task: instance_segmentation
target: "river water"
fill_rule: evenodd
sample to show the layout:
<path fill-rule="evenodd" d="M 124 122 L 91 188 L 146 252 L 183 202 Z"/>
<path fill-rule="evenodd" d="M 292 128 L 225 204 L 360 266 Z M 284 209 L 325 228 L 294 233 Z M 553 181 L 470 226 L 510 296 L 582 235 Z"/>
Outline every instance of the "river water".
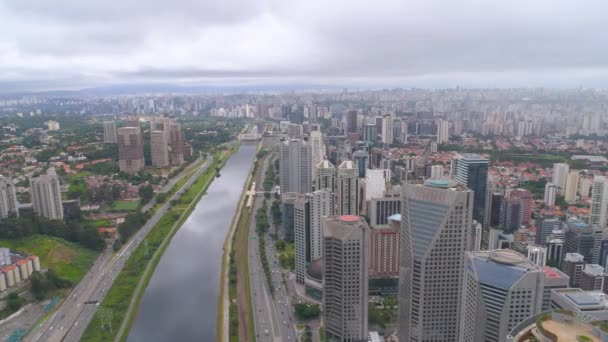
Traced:
<path fill-rule="evenodd" d="M 221 177 L 214 180 L 189 217 L 173 238 L 161 259 L 144 294 L 133 326 L 128 338 L 128 342 L 173 341 L 205 341 L 214 342 L 217 338 L 217 313 L 219 296 L 222 250 L 225 239 L 247 176 L 256 153 L 256 146 L 252 144 L 242 144 L 238 151 L 233 154 L 221 171 Z"/>

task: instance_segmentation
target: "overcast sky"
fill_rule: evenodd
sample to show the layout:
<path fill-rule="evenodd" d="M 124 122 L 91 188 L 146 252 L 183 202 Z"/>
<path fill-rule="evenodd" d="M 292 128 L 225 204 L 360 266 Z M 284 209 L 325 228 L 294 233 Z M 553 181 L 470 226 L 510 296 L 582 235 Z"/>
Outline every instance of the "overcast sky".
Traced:
<path fill-rule="evenodd" d="M 159 82 L 183 84 L 316 84 L 365 86 L 573 86 L 608 86 L 608 1 L 602 0 L 460 0 L 450 1 L 428 0 L 379 0 L 369 1 L 347 0 L 118 0 L 0 0 L 0 87 L 52 89 L 139 82 Z"/>

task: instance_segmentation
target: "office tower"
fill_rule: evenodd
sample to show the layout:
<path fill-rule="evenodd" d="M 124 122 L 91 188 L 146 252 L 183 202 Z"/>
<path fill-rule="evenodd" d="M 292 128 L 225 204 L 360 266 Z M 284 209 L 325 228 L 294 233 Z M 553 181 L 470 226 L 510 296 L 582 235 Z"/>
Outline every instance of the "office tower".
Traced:
<path fill-rule="evenodd" d="M 63 220 L 63 208 L 59 178 L 56 173 L 55 169 L 51 167 L 47 171 L 46 175 L 42 175 L 36 178 L 31 178 L 31 195 L 33 210 L 39 216 L 52 220 Z"/>
<path fill-rule="evenodd" d="M 566 202 L 571 203 L 576 202 L 577 196 L 576 196 L 578 188 L 579 174 L 577 171 L 570 171 L 567 176 L 566 187 L 564 192 L 565 200 Z"/>
<path fill-rule="evenodd" d="M 358 113 L 356 110 L 350 110 L 346 113 L 345 117 L 346 133 L 358 133 L 357 119 Z"/>
<path fill-rule="evenodd" d="M 553 167 L 553 170 L 552 183 L 556 185 L 561 191 L 565 190 L 567 180 L 567 176 L 569 172 L 569 165 L 564 163 L 555 163 Z"/>
<path fill-rule="evenodd" d="M 536 245 L 545 245 L 547 242 L 547 238 L 553 231 L 561 228 L 562 223 L 559 219 L 553 218 L 549 218 L 542 216 L 536 219 L 536 228 L 537 226 L 535 241 Z"/>
<path fill-rule="evenodd" d="M 368 206 L 368 213 L 370 220 L 370 226 L 374 227 L 380 225 L 384 225 L 388 224 L 388 218 L 396 214 L 401 213 L 401 200 L 399 196 L 387 196 L 379 198 L 373 198 L 369 201 Z"/>
<path fill-rule="evenodd" d="M 473 251 L 480 251 L 481 249 L 482 242 L 483 236 L 483 228 L 481 224 L 476 221 L 473 221 L 474 231 L 474 236 Z"/>
<path fill-rule="evenodd" d="M 584 256 L 586 263 L 592 263 L 599 264 L 599 255 L 603 233 L 599 227 L 594 225 L 589 225 L 582 221 L 572 218 L 567 221 L 567 227 L 565 237 L 565 253 L 578 253 Z"/>
<path fill-rule="evenodd" d="M 157 167 L 165 167 L 169 166 L 169 150 L 166 131 L 155 130 L 150 132 L 150 136 L 151 156 L 152 166 Z"/>
<path fill-rule="evenodd" d="M 423 184 L 405 184 L 402 189 L 402 205 L 400 243 L 399 315 L 399 339 L 405 341 L 457 341 L 459 334 L 459 319 L 462 303 L 462 283 L 464 271 L 464 252 L 470 250 L 472 243 L 471 239 L 473 191 L 459 183 L 451 180 L 431 180 Z"/>
<path fill-rule="evenodd" d="M 549 263 L 559 267 L 563 258 L 564 248 L 564 239 L 555 237 L 551 235 L 547 238 L 547 260 Z"/>
<path fill-rule="evenodd" d="M 337 215 L 359 215 L 359 185 L 358 170 L 351 160 L 346 160 L 339 165 L 337 175 Z"/>
<path fill-rule="evenodd" d="M 294 242 L 294 223 L 295 218 L 294 216 L 295 204 L 299 197 L 299 193 L 281 193 L 281 207 L 282 221 L 284 236 L 285 240 L 289 242 Z"/>
<path fill-rule="evenodd" d="M 569 288 L 569 277 L 558 269 L 553 267 L 546 266 L 541 268 L 544 274 L 543 289 L 543 294 L 542 307 L 541 312 L 548 311 L 551 307 L 551 291 L 555 289 Z"/>
<path fill-rule="evenodd" d="M 384 115 L 382 118 L 382 143 L 386 146 L 390 146 L 393 142 L 393 118 L 389 115 Z"/>
<path fill-rule="evenodd" d="M 375 143 L 377 140 L 377 134 L 378 136 L 376 124 L 369 123 L 364 125 L 363 134 L 363 140 L 367 143 Z"/>
<path fill-rule="evenodd" d="M 503 194 L 501 192 L 493 191 L 488 191 L 486 201 L 487 205 L 486 210 L 486 227 L 497 227 L 500 223 L 500 218 L 501 206 L 503 198 Z"/>
<path fill-rule="evenodd" d="M 528 245 L 526 246 L 527 252 L 527 256 L 528 260 L 533 263 L 539 267 L 543 267 L 546 265 L 547 249 L 545 246 L 533 245 Z"/>
<path fill-rule="evenodd" d="M 310 256 L 310 262 L 323 257 L 322 242 L 323 237 L 322 234 L 322 220 L 326 218 L 334 215 L 334 202 L 333 193 L 326 189 L 321 189 L 306 195 L 309 199 L 310 205 L 310 240 L 309 244 Z"/>
<path fill-rule="evenodd" d="M 169 158 L 171 165 L 176 166 L 183 164 L 184 160 L 184 141 L 181 129 L 181 125 L 171 121 L 168 131 Z"/>
<path fill-rule="evenodd" d="M 584 260 L 584 256 L 578 253 L 566 253 L 564 258 L 561 264 L 560 269 L 570 278 L 569 285 L 571 287 L 580 287 L 581 278 L 585 263 Z"/>
<path fill-rule="evenodd" d="M 515 189 L 507 192 L 506 196 L 503 200 L 501 206 L 500 223 L 506 232 L 512 232 L 518 230 L 521 226 L 526 226 L 530 223 L 532 207 L 531 203 L 532 201 L 532 195 L 528 190 L 522 189 Z"/>
<path fill-rule="evenodd" d="M 357 167 L 359 171 L 358 172 L 358 177 L 363 178 L 367 177 L 366 176 L 366 171 L 369 167 L 369 155 L 366 151 L 359 150 L 353 153 L 353 161 Z"/>
<path fill-rule="evenodd" d="M 373 198 L 378 198 L 383 197 L 386 190 L 386 185 L 387 181 L 386 176 L 389 170 L 377 169 L 368 169 L 365 179 L 365 195 L 367 202 Z M 390 181 L 390 179 L 387 180 Z"/>
<path fill-rule="evenodd" d="M 303 135 L 303 126 L 298 124 L 288 124 L 287 127 L 287 136 L 291 139 L 302 139 Z"/>
<path fill-rule="evenodd" d="M 591 211 L 590 216 L 590 224 L 595 225 L 602 227 L 606 227 L 608 211 L 608 181 L 605 177 L 601 176 L 595 176 L 592 187 Z"/>
<path fill-rule="evenodd" d="M 439 119 L 437 125 L 437 144 L 441 144 L 449 142 L 449 122 L 445 120 Z"/>
<path fill-rule="evenodd" d="M 325 159 L 316 165 L 316 177 L 315 188 L 316 190 L 325 189 L 329 190 L 333 194 L 335 193 L 337 185 L 336 174 L 336 169 L 333 164 L 326 159 Z"/>
<path fill-rule="evenodd" d="M 323 254 L 324 258 L 323 279 L 323 300 L 324 324 L 328 340 L 334 339 L 340 341 L 365 341 L 368 336 L 368 304 L 369 228 L 364 219 L 357 216 L 345 215 L 337 217 L 323 219 Z"/>
<path fill-rule="evenodd" d="M 116 126 L 115 121 L 104 121 L 103 124 L 104 135 L 103 136 L 103 142 L 106 143 L 117 143 Z"/>
<path fill-rule="evenodd" d="M 545 205 L 550 206 L 554 206 L 556 197 L 557 187 L 555 184 L 551 183 L 546 183 L 543 201 L 544 201 Z"/>
<path fill-rule="evenodd" d="M 0 218 L 6 218 L 10 215 L 19 216 L 19 211 L 18 209 L 19 205 L 16 194 L 15 184 L 11 178 L 5 177 L 0 175 Z"/>
<path fill-rule="evenodd" d="M 312 165 L 310 144 L 303 140 L 295 139 L 283 140 L 280 144 L 280 188 L 282 193 L 288 192 L 307 193 L 312 191 Z"/>
<path fill-rule="evenodd" d="M 604 269 L 601 265 L 593 264 L 586 264 L 583 269 L 581 276 L 581 280 L 580 289 L 588 291 L 604 291 L 605 285 L 605 280 L 607 276 Z"/>
<path fill-rule="evenodd" d="M 311 154 L 313 171 L 312 176 L 313 174 L 313 180 L 316 176 L 316 166 L 325 158 L 324 145 L 322 139 L 322 135 L 320 131 L 310 131 L 310 137 L 309 142 L 311 150 Z"/>
<path fill-rule="evenodd" d="M 488 178 L 488 170 L 489 160 L 477 154 L 466 153 L 457 155 L 451 162 L 451 178 L 466 186 L 474 192 L 473 219 L 479 222 L 484 222 L 486 201 L 486 193 Z"/>
<path fill-rule="evenodd" d="M 408 142 L 408 137 L 407 122 L 405 121 L 401 121 L 400 126 L 401 124 L 401 131 L 399 137 L 398 135 L 398 140 L 403 144 L 407 144 Z"/>
<path fill-rule="evenodd" d="M 388 218 L 388 224 L 376 226 L 370 229 L 370 259 L 369 274 L 370 278 L 395 278 L 399 276 L 399 234 L 401 217 L 399 213 Z"/>
<path fill-rule="evenodd" d="M 443 166 L 439 165 L 434 165 L 432 166 L 431 167 L 431 179 L 439 179 L 443 178 L 443 174 L 444 170 Z"/>
<path fill-rule="evenodd" d="M 306 272 L 306 266 L 311 262 L 310 247 L 310 237 L 311 239 L 310 222 L 311 218 L 310 211 L 310 201 L 309 197 L 303 194 L 297 194 L 294 202 L 293 215 L 294 220 L 293 223 L 294 236 L 295 254 L 295 269 L 296 281 L 301 284 L 304 284 Z"/>
<path fill-rule="evenodd" d="M 581 197 L 589 197 L 589 193 L 591 188 L 591 181 L 587 178 L 581 178 L 579 182 L 579 193 Z"/>
<path fill-rule="evenodd" d="M 129 174 L 135 174 L 143 169 L 144 167 L 143 138 L 139 127 L 123 127 L 118 129 L 117 130 L 118 145 L 119 157 L 119 168 L 121 172 L 125 172 Z"/>
<path fill-rule="evenodd" d="M 496 342 L 507 342 L 506 337 L 515 326 L 528 318 L 541 312 L 543 296 L 543 286 L 544 274 L 540 268 L 520 254 L 510 250 L 493 250 L 495 251 L 466 252 L 466 266 L 463 286 L 465 290 L 462 308 L 462 323 L 460 341 L 481 342 L 489 341 Z"/>

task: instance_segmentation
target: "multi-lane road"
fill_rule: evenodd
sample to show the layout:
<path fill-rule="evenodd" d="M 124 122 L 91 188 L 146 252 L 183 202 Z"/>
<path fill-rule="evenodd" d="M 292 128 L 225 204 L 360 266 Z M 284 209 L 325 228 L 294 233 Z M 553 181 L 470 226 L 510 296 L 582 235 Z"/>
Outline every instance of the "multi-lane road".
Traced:
<path fill-rule="evenodd" d="M 209 158 L 170 199 L 165 202 L 136 234 L 116 253 L 110 248 L 106 249 L 98 258 L 91 269 L 75 287 L 67 298 L 50 318 L 36 328 L 26 337 L 24 341 L 78 341 L 91 321 L 98 307 L 95 302 L 101 302 L 131 254 L 139 245 L 152 228 L 169 209 L 171 200 L 179 198 L 211 164 L 213 159 Z M 166 190 L 171 188 L 178 179 L 174 179 L 173 183 L 167 184 Z M 112 312 L 104 312 L 109 322 Z M 185 170 L 180 176 L 184 176 L 189 170 Z M 91 304 L 85 304 L 85 302 L 94 302 Z M 113 330 L 120 327 L 112 327 Z"/>
<path fill-rule="evenodd" d="M 272 285 L 274 289 L 274 298 L 270 291 L 262 265 L 258 237 L 256 230 L 255 214 L 262 205 L 264 199 L 258 196 L 253 203 L 251 215 L 252 219 L 249 231 L 249 259 L 250 289 L 252 293 L 252 302 L 254 313 L 254 318 L 256 341 L 296 341 L 295 326 L 287 293 L 283 281 L 273 241 L 268 234 L 264 234 L 266 253 L 271 270 Z M 262 178 L 268 166 L 269 160 L 264 163 L 262 171 Z M 262 182 L 257 182 L 261 188 Z"/>

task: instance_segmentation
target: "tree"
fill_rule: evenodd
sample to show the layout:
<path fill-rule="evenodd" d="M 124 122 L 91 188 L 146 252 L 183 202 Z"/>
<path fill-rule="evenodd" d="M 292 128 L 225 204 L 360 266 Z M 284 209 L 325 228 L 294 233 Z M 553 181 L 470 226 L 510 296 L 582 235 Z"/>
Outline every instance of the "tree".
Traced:
<path fill-rule="evenodd" d="M 294 305 L 295 312 L 296 316 L 299 320 L 307 320 L 315 318 L 318 318 L 320 314 L 320 307 L 318 304 L 300 303 L 299 303 Z"/>
<path fill-rule="evenodd" d="M 16 311 L 21 307 L 25 300 L 17 295 L 17 294 L 13 292 L 8 295 L 6 300 L 8 309 L 12 311 Z"/>
<path fill-rule="evenodd" d="M 154 196 L 154 191 L 150 183 L 145 185 L 141 186 L 140 185 L 139 190 L 140 202 L 142 205 L 148 203 Z"/>

